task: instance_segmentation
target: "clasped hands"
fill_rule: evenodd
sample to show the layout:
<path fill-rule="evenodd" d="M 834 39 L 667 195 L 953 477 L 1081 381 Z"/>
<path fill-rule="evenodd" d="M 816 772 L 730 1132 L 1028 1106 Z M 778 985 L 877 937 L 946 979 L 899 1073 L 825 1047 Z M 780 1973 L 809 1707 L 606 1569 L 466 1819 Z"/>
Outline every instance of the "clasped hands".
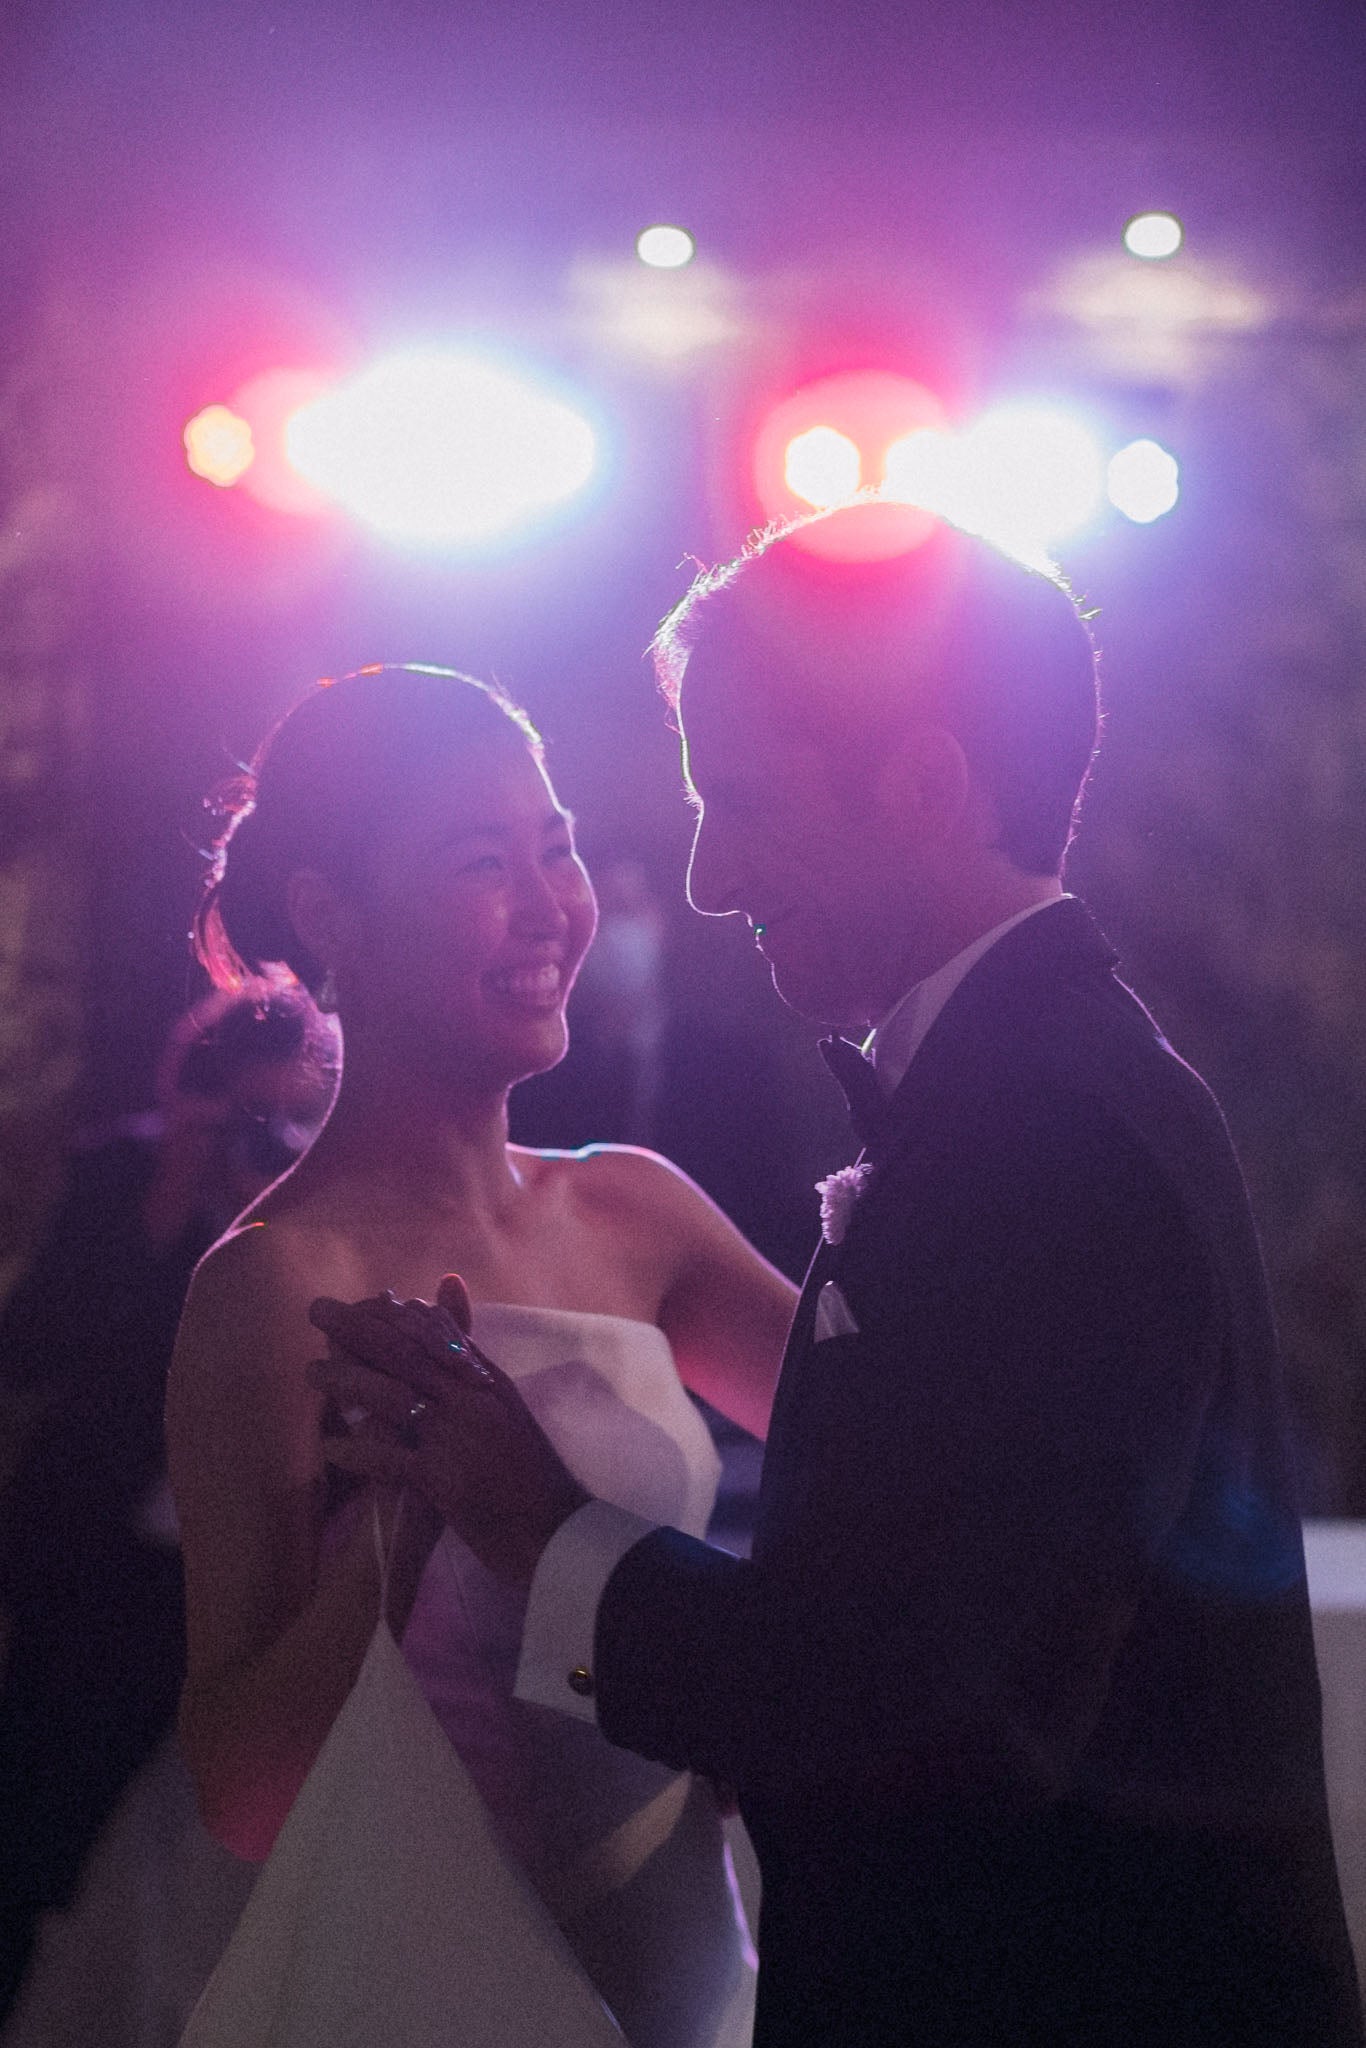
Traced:
<path fill-rule="evenodd" d="M 458 1276 L 447 1275 L 434 1302 L 401 1300 L 388 1293 L 349 1304 L 324 1296 L 311 1303 L 310 1321 L 328 1340 L 328 1356 L 309 1367 L 311 1381 L 342 1415 L 363 1414 L 365 1426 L 325 1437 L 325 1457 L 336 1468 L 381 1484 L 415 1491 L 499 1578 L 527 1584 L 546 1544 L 565 1519 L 591 1497 L 563 1463 L 507 1375 L 481 1353 L 468 1335 L 471 1318 L 468 1292 Z"/>

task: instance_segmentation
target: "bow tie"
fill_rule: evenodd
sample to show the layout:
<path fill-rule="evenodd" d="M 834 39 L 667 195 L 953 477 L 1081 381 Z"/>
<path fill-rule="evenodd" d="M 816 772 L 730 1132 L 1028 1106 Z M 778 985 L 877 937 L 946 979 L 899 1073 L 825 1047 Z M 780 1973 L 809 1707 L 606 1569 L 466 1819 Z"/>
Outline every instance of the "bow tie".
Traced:
<path fill-rule="evenodd" d="M 866 1146 L 875 1138 L 885 1119 L 887 1102 L 877 1081 L 872 1063 L 853 1043 L 843 1037 L 833 1036 L 819 1042 L 819 1051 L 846 1096 L 851 1122 L 861 1143 Z"/>

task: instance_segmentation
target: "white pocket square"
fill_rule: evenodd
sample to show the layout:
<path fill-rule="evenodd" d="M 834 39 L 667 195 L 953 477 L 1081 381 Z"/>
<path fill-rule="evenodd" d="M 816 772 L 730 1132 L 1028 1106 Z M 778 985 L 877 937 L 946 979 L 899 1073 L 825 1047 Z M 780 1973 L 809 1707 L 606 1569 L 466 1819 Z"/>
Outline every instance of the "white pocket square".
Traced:
<path fill-rule="evenodd" d="M 859 1326 L 837 1282 L 829 1281 L 821 1288 L 817 1300 L 812 1341 L 817 1344 L 837 1336 L 858 1334 Z"/>

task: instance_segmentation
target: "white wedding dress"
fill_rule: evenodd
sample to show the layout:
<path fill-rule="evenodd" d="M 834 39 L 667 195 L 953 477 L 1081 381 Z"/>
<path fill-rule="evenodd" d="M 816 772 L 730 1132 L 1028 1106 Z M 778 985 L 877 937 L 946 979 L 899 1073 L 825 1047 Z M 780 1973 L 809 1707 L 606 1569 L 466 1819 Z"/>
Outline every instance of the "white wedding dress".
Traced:
<path fill-rule="evenodd" d="M 634 2048 L 700 2048 L 747 2039 L 735 2016 L 745 1997 L 744 1940 L 728 1875 L 721 1822 L 710 1786 L 612 1747 L 592 1725 L 512 1698 L 524 1604 L 490 1576 L 454 1537 L 440 1542 L 422 1582 L 404 1641 L 405 1657 L 505 1837 Z M 475 1309 L 474 1339 L 511 1377 L 565 1461 L 591 1493 L 653 1520 L 703 1535 L 714 1501 L 720 1465 L 706 1426 L 678 1380 L 668 1342 L 655 1326 L 607 1316 L 486 1304 Z"/>
<path fill-rule="evenodd" d="M 404 1638 L 404 1658 L 484 1801 L 507 1851 L 530 1879 L 633 2048 L 745 2048 L 752 2027 L 753 1983 L 749 1947 L 720 1820 L 710 1786 L 612 1747 L 590 1724 L 512 1698 L 524 1606 L 447 1533 L 431 1555 Z M 34 1970 L 0 2048 L 171 2048 L 244 1903 L 245 1875 L 199 1828 L 183 1769 L 168 1750 L 135 1783 L 95 1853 L 73 1909 L 47 1927 Z M 711 1512 L 720 1466 L 707 1429 L 679 1381 L 666 1337 L 652 1325 L 616 1317 L 495 1304 L 476 1308 L 473 1335 L 510 1375 L 575 1474 L 596 1496 L 701 1536 Z"/>

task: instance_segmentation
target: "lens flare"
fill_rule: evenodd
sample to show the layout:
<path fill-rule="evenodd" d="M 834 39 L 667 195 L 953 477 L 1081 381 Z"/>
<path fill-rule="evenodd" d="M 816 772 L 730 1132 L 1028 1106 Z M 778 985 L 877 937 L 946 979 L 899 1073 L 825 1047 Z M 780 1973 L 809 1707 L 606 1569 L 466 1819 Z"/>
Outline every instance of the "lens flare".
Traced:
<path fill-rule="evenodd" d="M 1148 525 L 1173 509 L 1180 496 L 1180 471 L 1178 461 L 1156 441 L 1144 438 L 1130 443 L 1111 458 L 1107 470 L 1107 494 L 1112 505 L 1131 521 Z"/>
<path fill-rule="evenodd" d="M 243 482 L 243 489 L 268 510 L 291 517 L 316 518 L 330 511 L 328 500 L 299 474 L 289 462 L 285 442 L 287 424 L 294 414 L 334 386 L 335 378 L 322 368 L 281 367 L 262 372 L 241 386 L 232 396 L 232 407 L 250 424 L 256 456 Z"/>
<path fill-rule="evenodd" d="M 883 476 L 888 447 L 920 430 L 944 423 L 941 402 L 925 387 L 900 373 L 866 368 L 841 372 L 803 385 L 776 404 L 761 421 L 753 449 L 753 489 L 764 520 L 787 520 L 816 508 L 846 503 L 861 485 L 876 486 Z M 795 532 L 795 546 L 828 559 L 859 561 L 886 560 L 921 545 L 934 530 L 934 515 L 913 503 L 870 494 L 868 500 L 840 521 L 814 523 Z"/>
<path fill-rule="evenodd" d="M 475 545 L 508 532 L 575 495 L 590 480 L 596 461 L 595 437 L 588 421 L 557 397 L 493 362 L 424 351 L 390 358 L 296 412 L 285 430 L 289 461 L 312 485 L 393 539 L 439 546 Z"/>
<path fill-rule="evenodd" d="M 247 472 L 255 457 L 252 429 L 248 421 L 224 405 L 214 404 L 204 409 L 186 424 L 183 434 L 187 465 L 194 474 L 221 488 L 231 487 Z"/>

